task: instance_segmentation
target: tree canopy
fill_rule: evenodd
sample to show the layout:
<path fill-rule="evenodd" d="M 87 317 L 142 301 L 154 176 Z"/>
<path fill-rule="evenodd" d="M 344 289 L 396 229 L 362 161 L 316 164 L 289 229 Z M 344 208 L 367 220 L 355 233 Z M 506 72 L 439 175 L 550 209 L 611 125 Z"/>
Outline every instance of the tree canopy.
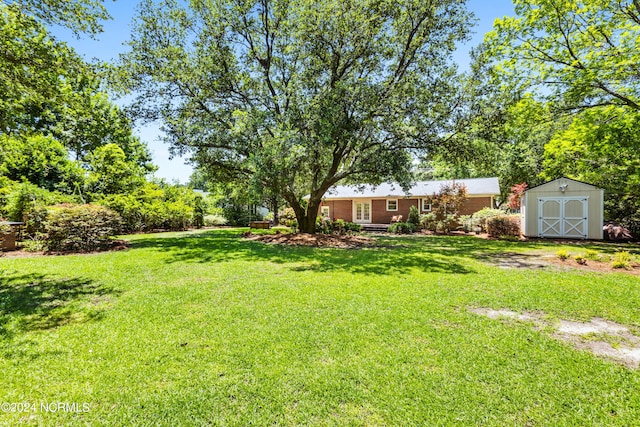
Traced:
<path fill-rule="evenodd" d="M 10 6 L 24 14 L 31 16 L 44 23 L 63 26 L 69 28 L 78 36 L 82 33 L 94 35 L 102 31 L 101 21 L 106 20 L 111 18 L 103 4 L 104 0 L 0 0 L 0 5 Z"/>
<path fill-rule="evenodd" d="M 138 95 L 134 110 L 145 120 L 163 120 L 166 139 L 178 153 L 189 152 L 196 163 L 232 176 L 248 178 L 282 195 L 295 211 L 302 231 L 313 232 L 320 199 L 331 186 L 342 180 L 373 184 L 391 180 L 407 184 L 410 180 L 411 152 L 447 143 L 458 104 L 455 69 L 448 60 L 457 42 L 466 38 L 470 19 L 462 0 L 339 1 L 281 0 L 192 0 L 187 8 L 175 0 L 144 0 L 140 4 L 130 43 L 131 50 L 121 61 L 124 82 Z M 305 210 L 303 197 L 308 196 Z"/>
<path fill-rule="evenodd" d="M 640 49 L 640 0 L 514 0 L 514 7 L 518 16 L 499 19 L 495 22 L 493 31 L 487 34 L 485 39 L 492 57 L 499 63 L 502 78 L 514 78 L 531 89 L 537 88 L 540 95 L 546 96 L 553 100 L 558 108 L 569 111 L 578 111 L 596 106 L 613 105 L 640 110 Z"/>

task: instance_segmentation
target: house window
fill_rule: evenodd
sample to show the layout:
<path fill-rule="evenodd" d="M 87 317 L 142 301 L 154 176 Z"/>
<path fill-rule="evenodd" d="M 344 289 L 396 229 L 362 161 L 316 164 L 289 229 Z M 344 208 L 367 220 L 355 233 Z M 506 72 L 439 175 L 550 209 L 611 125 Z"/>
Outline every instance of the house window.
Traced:
<path fill-rule="evenodd" d="M 387 199 L 386 202 L 386 210 L 389 211 L 397 211 L 398 209 L 398 200 L 396 199 Z"/>
<path fill-rule="evenodd" d="M 321 217 L 324 219 L 329 219 L 330 217 L 330 207 L 328 206 L 321 206 L 320 211 Z"/>
<path fill-rule="evenodd" d="M 422 199 L 422 211 L 425 212 L 430 212 L 432 209 L 432 204 L 431 199 Z"/>

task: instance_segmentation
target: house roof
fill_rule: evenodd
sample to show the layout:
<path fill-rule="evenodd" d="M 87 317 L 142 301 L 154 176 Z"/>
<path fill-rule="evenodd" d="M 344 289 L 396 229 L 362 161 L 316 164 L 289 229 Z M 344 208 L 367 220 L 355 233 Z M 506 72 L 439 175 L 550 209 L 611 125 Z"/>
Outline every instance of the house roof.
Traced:
<path fill-rule="evenodd" d="M 450 185 L 454 183 L 464 184 L 466 186 L 467 194 L 471 196 L 478 195 L 500 195 L 500 190 L 497 176 L 488 178 L 463 179 L 434 181 L 417 181 L 406 194 L 398 184 L 392 184 L 386 183 L 376 186 L 367 185 L 343 186 L 336 186 L 331 188 L 325 195 L 325 199 L 344 199 L 368 197 L 373 198 L 403 197 L 412 196 L 431 196 L 438 193 L 443 185 Z"/>

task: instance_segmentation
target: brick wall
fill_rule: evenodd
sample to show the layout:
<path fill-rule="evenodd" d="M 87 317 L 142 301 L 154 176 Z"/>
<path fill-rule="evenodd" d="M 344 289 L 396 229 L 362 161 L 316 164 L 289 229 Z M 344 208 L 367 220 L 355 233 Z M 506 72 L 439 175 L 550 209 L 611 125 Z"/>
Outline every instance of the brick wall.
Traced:
<path fill-rule="evenodd" d="M 336 201 L 326 201 L 322 203 L 322 206 L 329 206 L 329 213 L 332 220 L 340 219 L 351 222 L 353 213 L 352 208 L 352 200 L 338 200 Z"/>
<path fill-rule="evenodd" d="M 418 207 L 420 214 L 426 213 L 421 210 L 421 198 L 398 198 L 398 211 L 386 211 L 386 199 L 372 199 L 371 202 L 372 215 L 371 222 L 375 224 L 390 224 L 392 216 L 402 215 L 403 221 L 407 220 L 411 204 Z M 332 219 L 342 219 L 346 221 L 353 221 L 353 207 L 351 200 L 341 200 L 333 201 L 329 200 L 322 203 L 322 206 L 329 206 L 330 210 L 330 215 Z M 485 207 L 491 207 L 491 197 L 473 197 L 466 200 L 461 209 L 460 215 L 470 215 L 480 210 Z"/>
<path fill-rule="evenodd" d="M 460 210 L 459 215 L 470 215 L 486 207 L 491 207 L 491 197 L 474 197 L 466 199 L 463 205 Z"/>

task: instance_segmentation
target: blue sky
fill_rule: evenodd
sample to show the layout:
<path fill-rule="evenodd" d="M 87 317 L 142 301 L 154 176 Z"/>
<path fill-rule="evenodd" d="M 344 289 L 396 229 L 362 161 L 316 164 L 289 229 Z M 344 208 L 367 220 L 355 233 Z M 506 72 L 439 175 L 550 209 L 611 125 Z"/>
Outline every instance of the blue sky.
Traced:
<path fill-rule="evenodd" d="M 112 1 L 106 0 L 105 5 L 113 19 L 104 23 L 104 32 L 97 36 L 96 40 L 86 38 L 78 39 L 69 32 L 63 29 L 55 29 L 54 34 L 59 39 L 65 41 L 87 60 L 96 59 L 109 62 L 127 49 L 124 45 L 130 34 L 130 24 L 135 13 L 138 2 L 133 0 L 124 0 Z M 467 4 L 469 9 L 474 12 L 478 20 L 473 30 L 473 37 L 471 41 L 460 47 L 453 57 L 463 71 L 468 68 L 470 48 L 478 45 L 482 40 L 484 34 L 492 28 L 493 22 L 496 18 L 514 14 L 511 0 L 468 0 Z M 159 125 L 136 128 L 136 134 L 147 143 L 152 153 L 154 162 L 159 168 L 155 175 L 172 181 L 176 180 L 185 183 L 189 178 L 193 168 L 180 158 L 170 159 L 168 147 L 158 140 L 159 130 Z"/>

